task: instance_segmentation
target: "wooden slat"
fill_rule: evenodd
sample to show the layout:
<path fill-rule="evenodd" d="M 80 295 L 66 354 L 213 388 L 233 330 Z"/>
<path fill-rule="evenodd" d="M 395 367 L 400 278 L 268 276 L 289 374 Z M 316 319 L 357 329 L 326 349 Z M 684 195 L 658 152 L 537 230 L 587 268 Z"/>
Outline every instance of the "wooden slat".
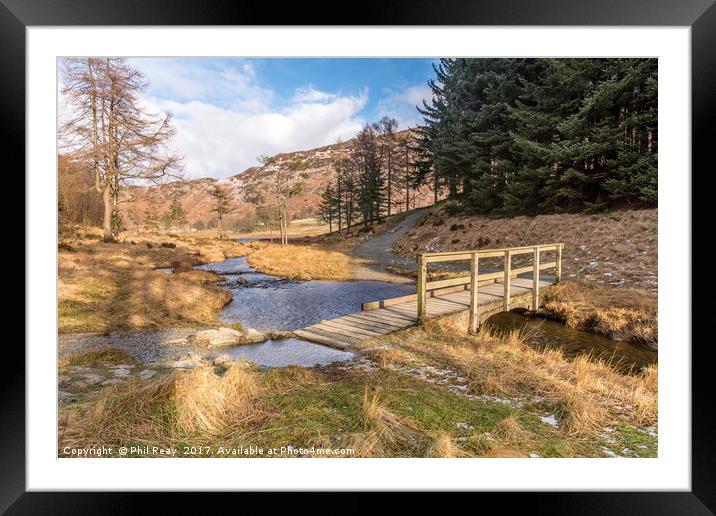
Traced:
<path fill-rule="evenodd" d="M 466 260 L 471 259 L 471 253 L 478 253 L 479 258 L 503 256 L 506 251 L 510 250 L 513 255 L 532 252 L 536 246 L 542 250 L 553 250 L 558 246 L 563 246 L 563 243 L 551 243 L 549 244 L 541 244 L 533 246 L 522 246 L 502 248 L 484 249 L 482 250 L 478 249 L 463 251 L 454 251 L 430 253 L 423 253 L 422 256 L 431 263 L 439 261 L 450 261 L 444 258 L 451 258 L 454 260 Z"/>
<path fill-rule="evenodd" d="M 403 305 L 397 305 L 388 308 L 380 309 L 388 314 L 394 314 L 397 316 L 402 316 L 403 318 L 407 318 L 411 321 L 417 321 L 418 319 L 414 308 L 411 307 L 412 313 L 408 313 L 410 310 L 403 309 Z"/>
<path fill-rule="evenodd" d="M 451 278 L 448 279 L 429 282 L 426 283 L 426 288 L 429 290 L 437 289 L 438 288 L 469 284 L 470 282 L 470 276 L 465 276 L 461 277 Z"/>
<path fill-rule="evenodd" d="M 361 325 L 361 326 L 355 323 L 351 324 L 340 319 L 333 320 L 328 320 L 322 321 L 316 326 L 333 328 L 336 330 L 341 330 L 337 332 L 351 337 L 357 337 L 361 335 L 371 338 L 377 336 L 383 335 L 387 332 L 378 332 L 373 329 L 369 329 Z M 341 333 L 343 331 L 348 333 Z"/>
<path fill-rule="evenodd" d="M 401 324 L 387 322 L 385 319 L 381 319 L 370 317 L 362 318 L 360 313 L 358 314 L 354 314 L 347 316 L 343 316 L 341 319 L 358 322 L 372 326 L 378 329 L 384 329 L 387 331 L 392 331 L 406 327 Z"/>
<path fill-rule="evenodd" d="M 347 345 L 351 345 L 356 344 L 360 342 L 365 339 L 343 335 L 341 333 L 335 332 L 329 329 L 323 328 L 318 325 L 313 325 L 304 329 L 313 333 L 319 335 L 339 341 L 343 342 Z"/>
<path fill-rule="evenodd" d="M 378 310 L 367 312 L 359 312 L 350 316 L 372 321 L 379 324 L 403 327 L 407 324 L 411 324 L 415 322 L 416 319 L 401 315 L 387 313 L 382 310 Z M 415 316 L 415 312 L 412 313 L 413 317 Z M 411 303 L 414 307 L 415 303 Z"/>
<path fill-rule="evenodd" d="M 341 349 L 345 349 L 351 345 L 350 343 L 343 342 L 314 333 L 306 329 L 301 330 L 296 330 L 292 333 L 306 340 L 323 344 Z"/>
<path fill-rule="evenodd" d="M 371 316 L 383 318 L 399 323 L 411 324 L 417 321 L 416 305 L 414 303 L 410 303 L 410 314 L 403 313 L 402 311 L 395 312 L 393 306 L 371 312 Z M 398 307 L 403 305 L 394 305 Z"/>

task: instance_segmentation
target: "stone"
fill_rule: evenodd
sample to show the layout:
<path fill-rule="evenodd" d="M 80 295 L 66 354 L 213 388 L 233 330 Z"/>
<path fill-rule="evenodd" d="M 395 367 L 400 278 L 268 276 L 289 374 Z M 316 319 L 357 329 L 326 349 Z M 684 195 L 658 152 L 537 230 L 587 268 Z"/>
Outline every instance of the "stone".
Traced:
<path fill-rule="evenodd" d="M 75 395 L 67 391 L 60 390 L 58 393 L 59 401 L 62 403 L 72 401 L 75 397 Z"/>
<path fill-rule="evenodd" d="M 205 330 L 199 332 L 189 337 L 190 342 L 211 347 L 233 346 L 241 342 L 243 336 L 242 332 L 230 328 L 222 327 L 221 328 Z"/>
<path fill-rule="evenodd" d="M 102 385 L 106 386 L 111 385 L 121 384 L 126 382 L 126 380 L 125 379 L 113 378 L 114 379 L 109 379 L 102 382 Z"/>
<path fill-rule="evenodd" d="M 272 340 L 278 340 L 292 338 L 294 337 L 294 333 L 290 331 L 282 331 L 278 330 L 280 331 L 275 331 L 268 333 L 268 338 Z"/>
<path fill-rule="evenodd" d="M 219 366 L 224 366 L 228 367 L 229 366 L 233 363 L 234 359 L 232 356 L 226 354 L 222 354 L 214 358 L 213 363 L 214 365 Z"/>
<path fill-rule="evenodd" d="M 139 373 L 139 377 L 143 380 L 149 379 L 156 375 L 158 371 L 146 369 Z"/>
<path fill-rule="evenodd" d="M 263 342 L 267 340 L 267 335 L 254 329 L 250 328 L 244 332 L 241 342 L 246 343 L 258 343 Z"/>
<path fill-rule="evenodd" d="M 70 376 L 64 375 L 60 375 L 58 378 L 58 382 L 61 383 L 65 383 L 69 382 L 72 378 Z"/>
<path fill-rule="evenodd" d="M 102 379 L 102 377 L 98 375 L 92 374 L 85 374 L 87 375 L 83 375 L 84 381 L 85 383 L 90 385 L 93 384 L 99 383 Z"/>
<path fill-rule="evenodd" d="M 114 369 L 113 372 L 113 376 L 116 377 L 122 377 L 126 378 L 130 375 L 130 371 L 128 369 L 120 368 L 118 369 Z"/>

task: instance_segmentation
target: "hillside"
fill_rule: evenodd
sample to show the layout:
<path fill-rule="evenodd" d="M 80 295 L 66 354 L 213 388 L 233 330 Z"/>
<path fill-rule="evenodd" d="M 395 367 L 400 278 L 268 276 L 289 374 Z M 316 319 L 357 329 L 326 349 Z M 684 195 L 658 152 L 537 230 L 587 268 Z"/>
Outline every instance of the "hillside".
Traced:
<path fill-rule="evenodd" d="M 433 210 L 396 244 L 395 251 L 401 255 L 412 257 L 417 253 L 468 249 L 495 248 L 562 242 L 564 246 L 562 263 L 564 279 L 577 278 L 591 279 L 603 284 L 634 287 L 657 292 L 658 209 L 612 211 L 598 214 L 555 214 L 506 218 L 493 218 L 477 215 L 449 216 L 443 208 Z"/>
<path fill-rule="evenodd" d="M 272 174 L 278 169 L 288 171 L 290 185 L 300 185 L 300 193 L 289 200 L 288 207 L 289 220 L 317 216 L 322 193 L 334 176 L 332 162 L 349 154 L 351 140 L 344 142 L 302 151 L 277 154 L 271 164 L 251 167 L 225 179 L 204 178 L 179 181 L 146 187 L 134 186 L 127 189 L 120 208 L 125 228 L 132 230 L 142 223 L 143 216 L 149 202 L 154 202 L 159 211 L 166 210 L 173 198 L 177 197 L 185 210 L 189 225 L 208 224 L 213 220 L 211 189 L 217 183 L 228 191 L 236 211 L 227 217 L 229 226 L 237 224 L 248 228 L 255 222 L 257 209 L 274 204 Z M 425 190 L 413 193 L 416 207 L 428 205 L 432 200 L 432 194 Z M 403 133 L 396 133 L 400 138 Z"/>

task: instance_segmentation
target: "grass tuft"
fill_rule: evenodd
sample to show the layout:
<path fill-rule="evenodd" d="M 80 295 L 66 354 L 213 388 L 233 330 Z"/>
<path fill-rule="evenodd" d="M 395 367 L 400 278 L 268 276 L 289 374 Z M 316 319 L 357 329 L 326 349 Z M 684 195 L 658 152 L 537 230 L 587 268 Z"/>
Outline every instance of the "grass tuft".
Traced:
<path fill-rule="evenodd" d="M 98 367 L 122 364 L 137 365 L 141 363 L 134 355 L 122 349 L 111 347 L 89 350 L 69 355 L 61 356 L 58 363 L 61 370 L 71 366 Z"/>

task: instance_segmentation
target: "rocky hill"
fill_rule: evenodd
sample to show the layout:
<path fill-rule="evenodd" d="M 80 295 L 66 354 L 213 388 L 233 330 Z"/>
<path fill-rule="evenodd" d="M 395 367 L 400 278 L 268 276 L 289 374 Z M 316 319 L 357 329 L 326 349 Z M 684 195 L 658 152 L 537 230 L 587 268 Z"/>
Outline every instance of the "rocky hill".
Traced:
<path fill-rule="evenodd" d="M 271 215 L 271 209 L 267 207 L 275 203 L 273 191 L 272 173 L 279 169 L 287 171 L 291 186 L 301 183 L 300 193 L 289 200 L 288 211 L 290 219 L 300 219 L 318 215 L 322 192 L 334 177 L 333 161 L 349 154 L 350 141 L 302 151 L 277 154 L 270 165 L 254 166 L 225 179 L 206 178 L 178 181 L 146 187 L 134 186 L 126 190 L 124 199 L 120 206 L 125 228 L 132 230 L 142 223 L 148 204 L 153 202 L 159 212 L 165 211 L 175 196 L 186 210 L 188 223 L 195 227 L 210 224 L 216 215 L 212 212 L 213 200 L 210 194 L 212 188 L 216 183 L 225 188 L 235 209 L 227 219 L 229 226 L 237 225 L 249 228 L 257 219 L 257 211 L 263 219 Z M 415 194 L 415 207 L 426 205 L 432 201 L 431 192 L 421 191 Z"/>

